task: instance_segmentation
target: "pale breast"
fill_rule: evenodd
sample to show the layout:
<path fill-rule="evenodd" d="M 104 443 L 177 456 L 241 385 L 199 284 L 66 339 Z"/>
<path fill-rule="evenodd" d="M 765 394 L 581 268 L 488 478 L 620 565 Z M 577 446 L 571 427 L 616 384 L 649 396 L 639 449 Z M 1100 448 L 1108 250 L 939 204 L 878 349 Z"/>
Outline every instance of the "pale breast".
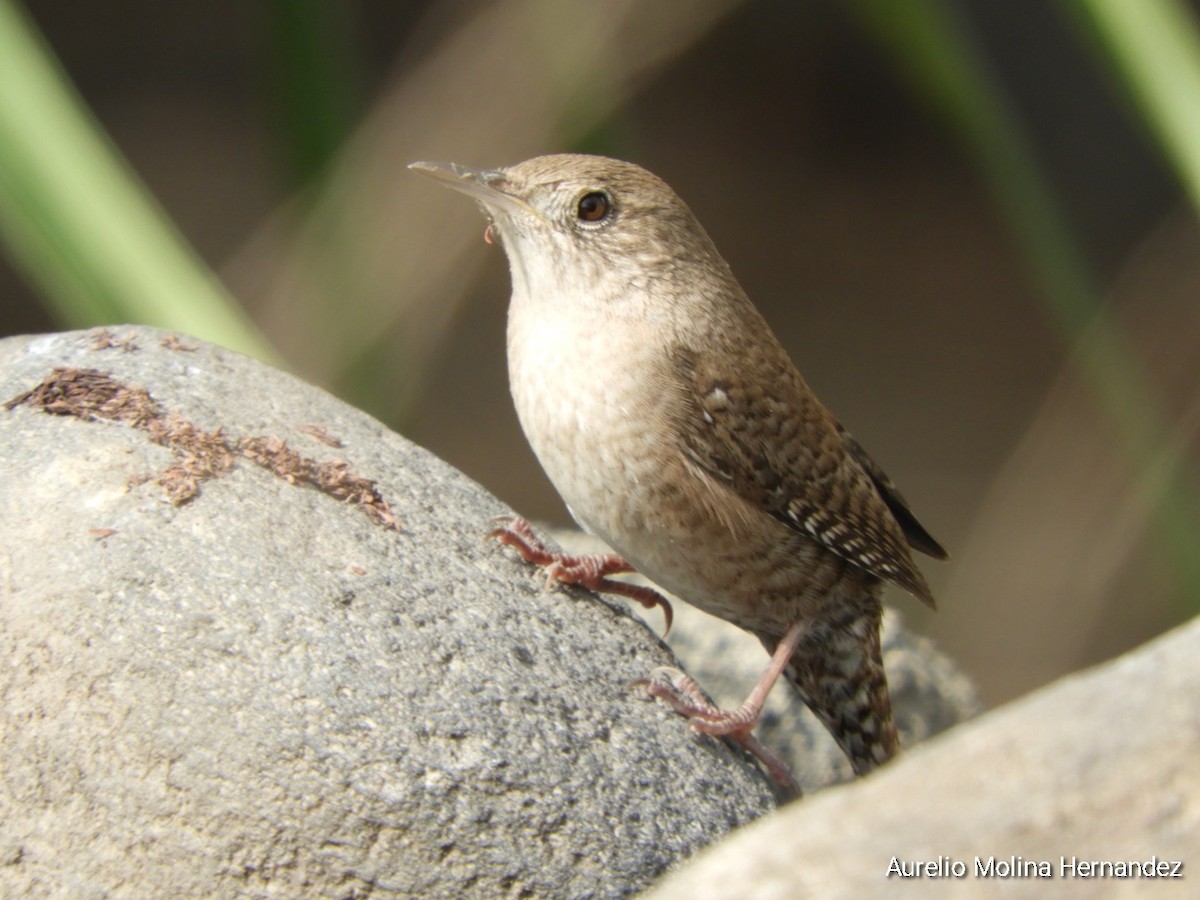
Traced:
<path fill-rule="evenodd" d="M 634 339 L 615 353 L 611 329 L 591 329 L 567 316 L 510 313 L 508 356 L 510 387 L 522 428 L 547 475 L 581 524 L 602 536 L 629 529 L 650 499 L 644 494 L 654 475 L 656 448 L 665 443 L 660 424 L 646 415 L 644 398 L 655 389 L 647 377 L 652 350 Z"/>
<path fill-rule="evenodd" d="M 734 497 L 686 459 L 665 408 L 662 349 L 632 331 L 615 332 L 612 323 L 596 329 L 551 313 L 533 316 L 510 310 L 508 352 L 511 390 L 522 427 L 544 470 L 582 527 L 604 540 L 651 580 L 696 606 L 733 621 L 777 621 L 784 630 L 793 619 L 814 608 L 847 573 L 845 564 L 770 516 Z"/>

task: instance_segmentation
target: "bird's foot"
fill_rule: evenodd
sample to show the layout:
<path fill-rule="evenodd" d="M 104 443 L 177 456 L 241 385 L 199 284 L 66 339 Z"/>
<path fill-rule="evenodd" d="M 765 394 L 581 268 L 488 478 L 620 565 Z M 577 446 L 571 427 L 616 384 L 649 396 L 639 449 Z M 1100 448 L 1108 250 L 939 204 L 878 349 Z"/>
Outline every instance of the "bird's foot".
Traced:
<path fill-rule="evenodd" d="M 677 713 L 687 718 L 692 728 L 702 733 L 727 738 L 743 748 L 757 759 L 773 780 L 791 794 L 798 796 L 802 792 L 784 761 L 765 747 L 752 733 L 762 709 L 748 702 L 733 710 L 721 710 L 707 698 L 695 680 L 679 670 L 664 667 L 653 670 L 650 677 L 633 682 L 633 686 L 642 688 L 650 697 L 664 701 Z"/>
<path fill-rule="evenodd" d="M 595 592 L 619 595 L 635 601 L 647 608 L 662 607 L 665 625 L 662 637 L 667 637 L 673 621 L 673 610 L 669 601 L 658 592 L 648 587 L 610 579 L 606 576 L 636 571 L 629 562 L 615 554 L 572 555 L 549 550 L 534 532 L 528 521 L 521 517 L 498 517 L 495 528 L 487 534 L 485 539 L 493 539 L 516 550 L 523 559 L 544 569 L 547 589 L 559 583 L 576 585 Z"/>

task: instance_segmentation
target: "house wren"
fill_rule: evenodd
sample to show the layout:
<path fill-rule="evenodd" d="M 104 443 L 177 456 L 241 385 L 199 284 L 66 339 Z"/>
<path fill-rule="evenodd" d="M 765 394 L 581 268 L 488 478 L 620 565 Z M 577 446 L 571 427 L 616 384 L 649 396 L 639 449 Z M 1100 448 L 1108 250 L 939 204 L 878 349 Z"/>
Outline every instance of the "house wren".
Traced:
<path fill-rule="evenodd" d="M 932 607 L 934 599 L 908 548 L 944 559 L 946 551 L 922 528 L 889 478 L 816 398 L 691 211 L 664 181 L 634 164 L 596 156 L 551 154 L 493 172 L 424 161 L 410 166 L 479 201 L 509 256 L 512 284 L 507 340 L 510 387 L 522 428 L 547 474 L 579 524 L 620 555 L 571 557 L 547 551 L 522 519 L 493 533 L 547 570 L 550 578 L 631 596 L 646 605 L 670 606 L 659 594 L 605 577 L 634 568 L 664 589 L 756 635 L 772 659 L 749 699 L 735 711 L 718 710 L 708 703 L 690 679 L 646 682 L 652 694 L 666 700 L 701 732 L 732 737 L 754 752 L 776 778 L 789 785 L 788 770 L 751 735 L 768 691 L 782 673 L 830 731 L 860 775 L 891 758 L 898 749 L 879 641 L 882 584 L 891 581 Z"/>

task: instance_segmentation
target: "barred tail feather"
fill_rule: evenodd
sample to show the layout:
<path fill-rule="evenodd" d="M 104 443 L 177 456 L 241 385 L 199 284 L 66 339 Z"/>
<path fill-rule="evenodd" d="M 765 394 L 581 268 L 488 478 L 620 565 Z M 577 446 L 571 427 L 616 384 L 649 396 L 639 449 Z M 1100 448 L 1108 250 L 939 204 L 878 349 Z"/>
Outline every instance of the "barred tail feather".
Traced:
<path fill-rule="evenodd" d="M 827 610 L 810 625 L 783 674 L 831 734 L 849 759 L 856 774 L 863 775 L 894 757 L 898 750 L 898 738 L 893 720 L 887 682 L 882 663 L 880 636 L 882 607 L 875 591 L 861 604 L 847 604 L 841 609 Z M 779 641 L 759 636 L 769 653 Z"/>

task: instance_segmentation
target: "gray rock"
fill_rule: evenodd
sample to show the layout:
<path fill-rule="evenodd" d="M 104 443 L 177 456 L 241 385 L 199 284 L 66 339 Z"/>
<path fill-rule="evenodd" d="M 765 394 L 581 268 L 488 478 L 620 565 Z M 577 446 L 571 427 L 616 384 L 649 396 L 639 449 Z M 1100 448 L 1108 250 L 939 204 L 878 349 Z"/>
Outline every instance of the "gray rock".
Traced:
<path fill-rule="evenodd" d="M 694 733 L 662 705 L 645 701 L 628 685 L 660 665 L 679 665 L 651 628 L 622 604 L 575 590 L 544 591 L 540 574 L 482 538 L 490 517 L 511 512 L 468 479 L 363 414 L 292 377 L 230 352 L 144 327 L 0 340 L 0 412 L 0 691 L 0 895 L 141 896 L 622 896 L 645 889 L 668 868 L 771 809 L 779 798 L 756 765 L 724 743 Z M 917 736 L 974 709 L 970 685 L 930 648 L 892 628 L 907 669 L 888 658 L 900 720 L 918 722 Z M 799 713 L 781 698 L 763 738 L 791 748 L 808 787 L 835 780 L 840 755 L 815 723 L 791 725 Z M 764 663 L 760 648 L 732 666 L 736 688 L 715 683 L 728 660 L 689 623 L 702 615 L 679 608 L 678 639 L 723 702 L 738 702 Z"/>
<path fill-rule="evenodd" d="M 43 404 L 96 402 L 95 419 L 49 414 L 25 403 L 0 412 L 0 657 L 0 895 L 17 896 L 617 896 L 644 888 L 669 865 L 773 807 L 772 790 L 756 767 L 720 742 L 697 738 L 666 709 L 627 690 L 630 682 L 674 660 L 648 628 L 621 607 L 580 591 L 545 592 L 538 574 L 482 538 L 489 517 L 509 512 L 467 478 L 331 396 L 237 354 L 143 328 L 0 341 L 0 402 L 31 390 L 59 366 L 109 373 L 67 380 Z M 113 391 L 112 383 L 145 388 L 150 397 Z"/>
<path fill-rule="evenodd" d="M 1200 618 L 1135 651 L 1092 671 L 1068 677 L 928 743 L 862 781 L 832 789 L 755 823 L 676 872 L 646 897 L 661 900 L 900 897 L 955 896 L 1194 897 L 1200 815 Z M 888 876 L 889 867 L 931 865 L 920 877 Z M 1129 863 L 1152 866 L 1152 876 L 1131 874 Z"/>

